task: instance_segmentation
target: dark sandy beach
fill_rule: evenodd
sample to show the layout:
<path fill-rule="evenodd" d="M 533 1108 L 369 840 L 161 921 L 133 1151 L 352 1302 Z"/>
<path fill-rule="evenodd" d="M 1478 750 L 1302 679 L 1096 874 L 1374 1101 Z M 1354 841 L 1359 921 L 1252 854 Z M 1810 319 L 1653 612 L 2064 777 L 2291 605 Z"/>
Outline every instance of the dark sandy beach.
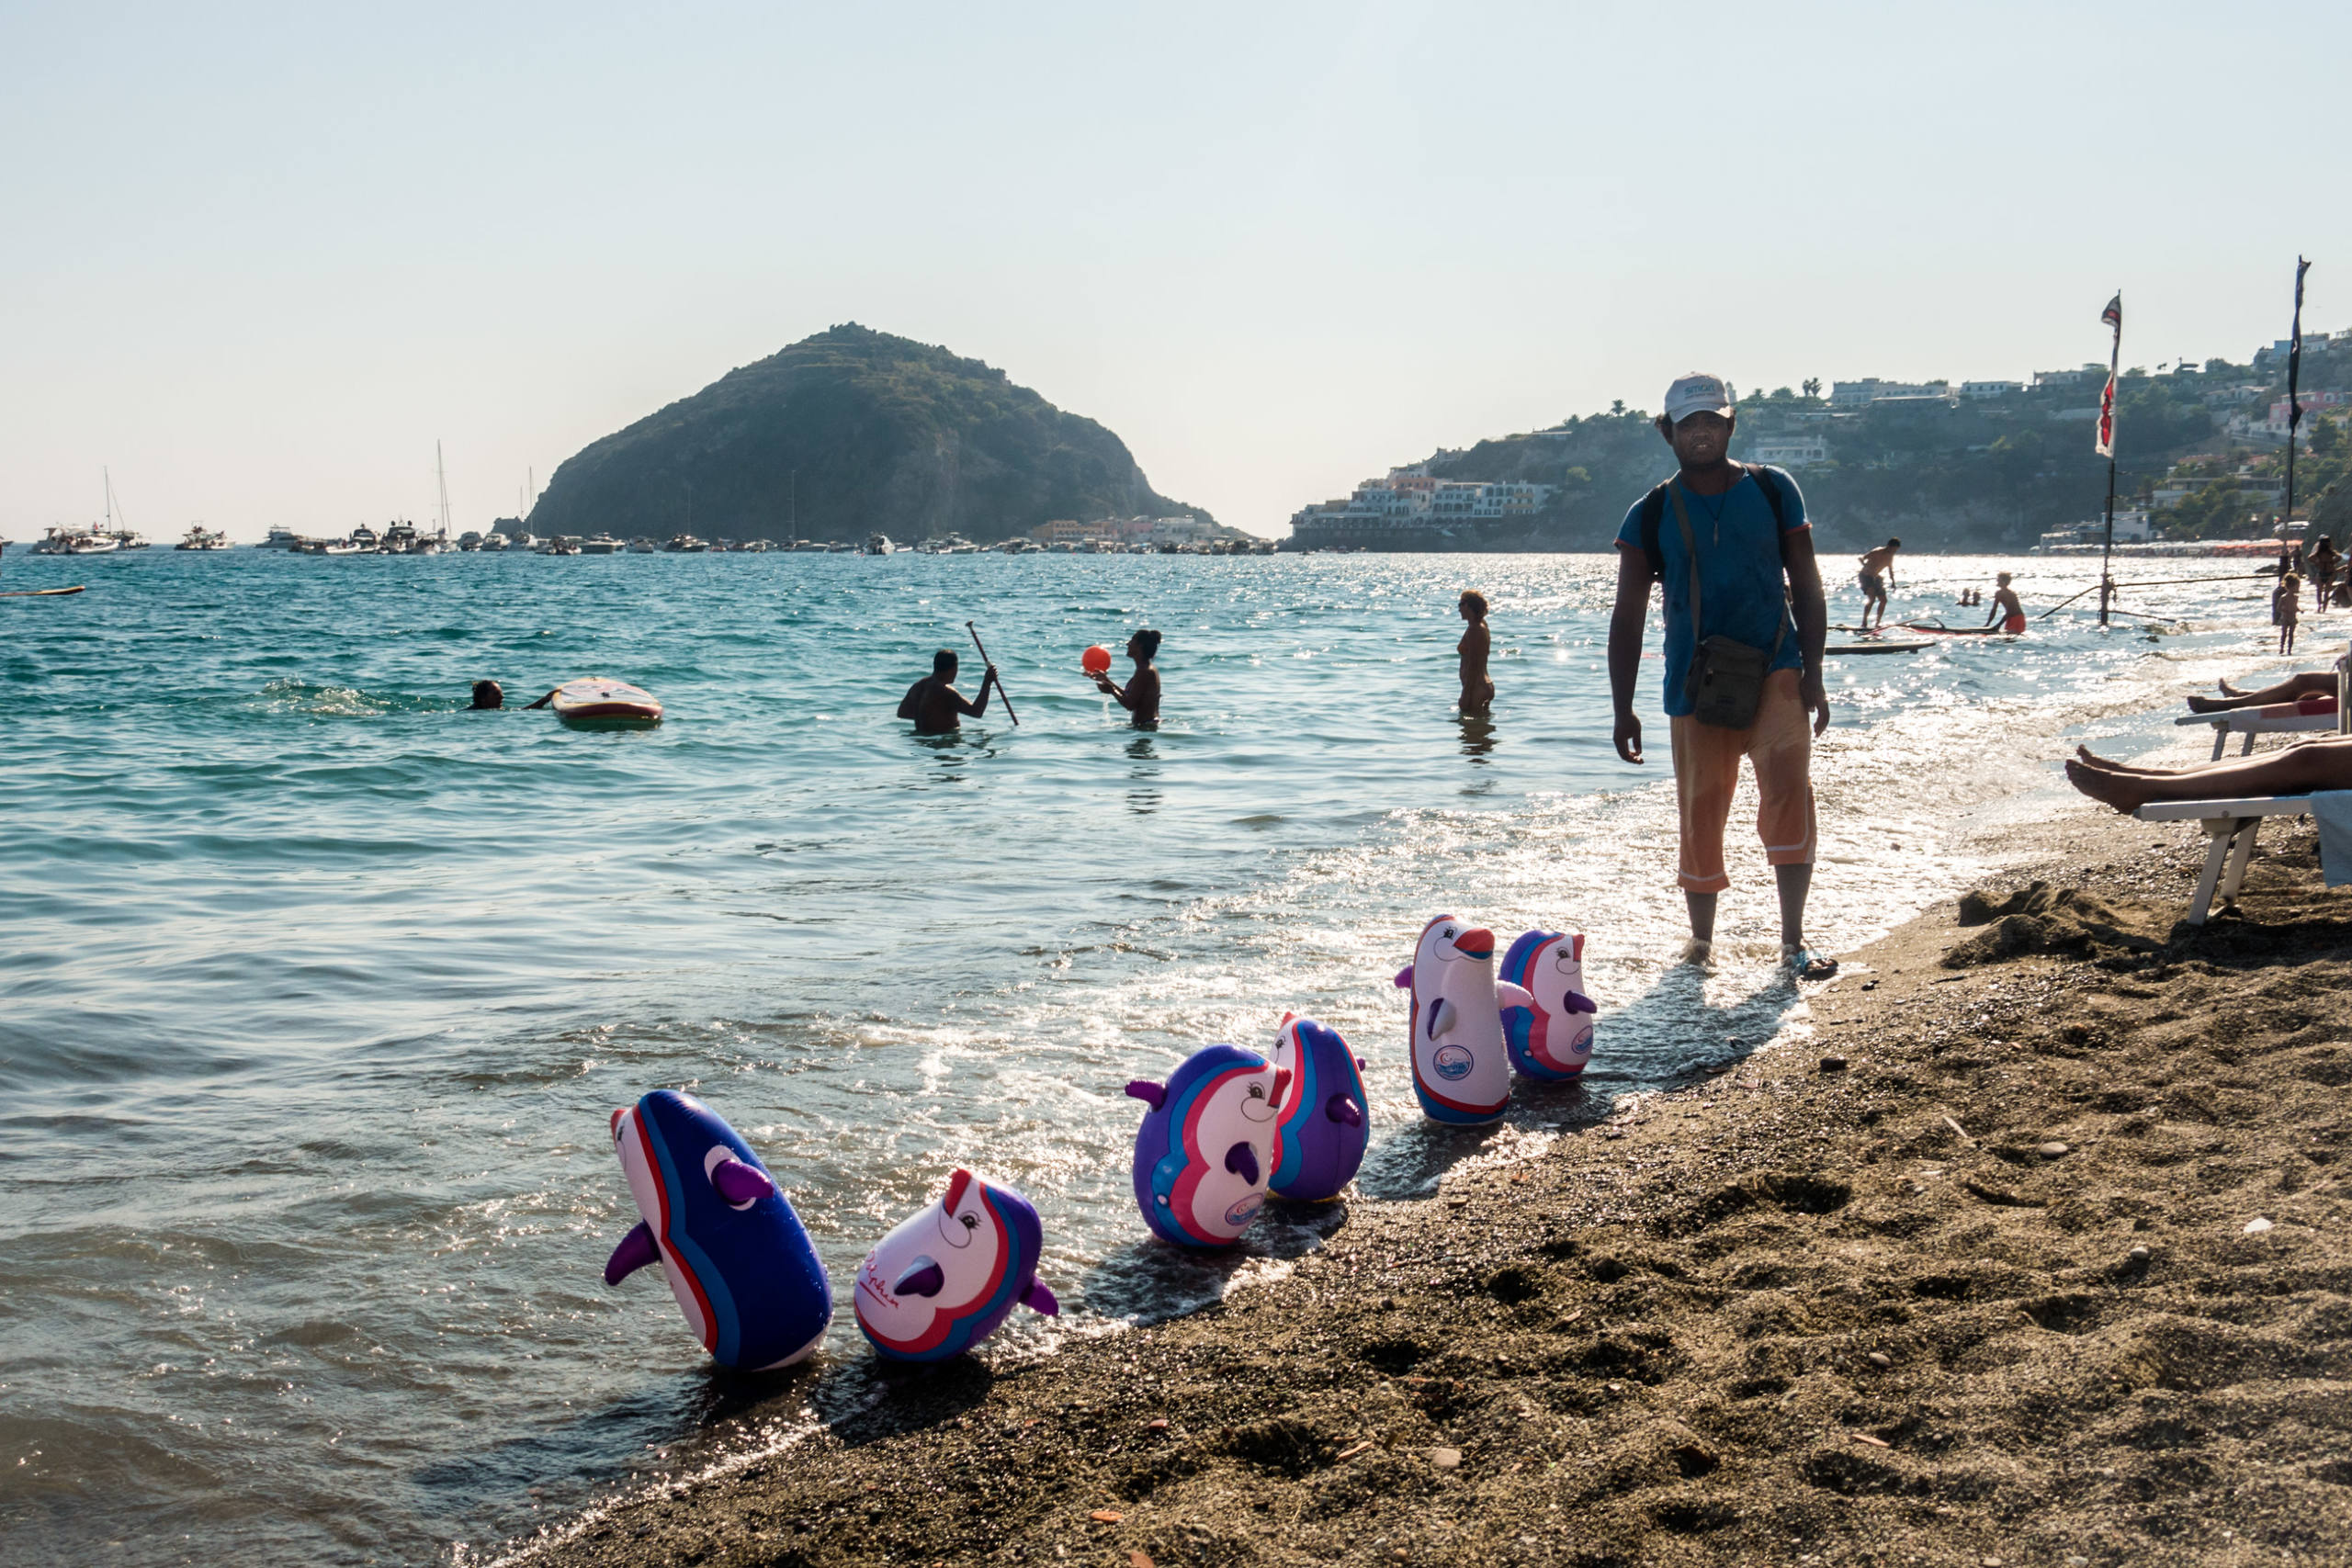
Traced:
<path fill-rule="evenodd" d="M 1818 1035 L 1600 1118 L 1529 1162 L 1456 1171 L 1428 1202 L 1355 1202 L 1325 1247 L 1215 1308 L 994 1372 L 978 1361 L 901 1376 L 873 1408 L 757 1465 L 605 1511 L 527 1554 L 547 1563 L 1213 1565 L 1255 1563 L 2312 1564 L 2352 1561 L 2352 1204 L 2344 1150 L 2352 1122 L 2352 899 L 2321 889 L 2310 832 L 2270 828 L 2239 916 L 2194 931 L 2177 923 L 2204 841 L 2199 833 L 2078 816 L 2041 830 L 2039 863 L 1894 931 L 1813 998 Z"/>

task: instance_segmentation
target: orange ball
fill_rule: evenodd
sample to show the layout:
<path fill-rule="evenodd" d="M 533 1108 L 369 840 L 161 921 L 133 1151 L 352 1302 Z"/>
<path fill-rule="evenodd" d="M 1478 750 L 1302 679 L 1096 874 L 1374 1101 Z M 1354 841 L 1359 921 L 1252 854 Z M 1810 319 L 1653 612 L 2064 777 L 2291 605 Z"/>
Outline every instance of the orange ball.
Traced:
<path fill-rule="evenodd" d="M 1112 668 L 1113 657 L 1108 648 L 1097 645 L 1086 649 L 1081 657 L 1081 670 L 1090 674 L 1104 674 Z"/>

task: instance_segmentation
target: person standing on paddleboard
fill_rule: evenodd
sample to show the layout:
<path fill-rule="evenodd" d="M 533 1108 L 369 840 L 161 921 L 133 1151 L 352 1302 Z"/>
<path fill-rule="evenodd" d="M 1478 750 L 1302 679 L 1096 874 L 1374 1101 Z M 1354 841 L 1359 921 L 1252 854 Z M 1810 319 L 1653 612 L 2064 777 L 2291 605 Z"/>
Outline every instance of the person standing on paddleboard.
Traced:
<path fill-rule="evenodd" d="M 1136 728 L 1157 729 L 1159 714 L 1160 677 L 1153 662 L 1161 641 L 1160 632 L 1148 628 L 1140 628 L 1130 637 L 1125 650 L 1136 667 L 1125 689 L 1111 680 L 1106 671 L 1091 675 L 1099 690 L 1115 699 L 1131 716 Z"/>
<path fill-rule="evenodd" d="M 1858 581 L 1866 596 L 1860 630 L 1872 630 L 1871 605 L 1877 606 L 1877 626 L 1882 627 L 1888 604 L 1888 586 L 1892 581 L 1894 558 L 1902 546 L 1899 537 L 1891 537 L 1885 545 L 1872 549 L 1859 558 L 1860 567 Z"/>
<path fill-rule="evenodd" d="M 2023 634 L 2027 628 L 2027 620 L 2019 598 L 2011 586 L 2011 574 L 2007 572 L 1996 573 L 1996 592 L 1984 626 L 1989 627 L 2000 621 L 2004 632 L 2011 636 Z"/>
<path fill-rule="evenodd" d="M 1743 755 L 1750 761 L 1760 795 L 1758 828 L 1777 880 L 1783 960 L 1804 979 L 1827 978 L 1838 964 L 1807 949 L 1801 928 L 1817 845 L 1809 746 L 1830 720 L 1822 674 L 1827 613 L 1810 528 L 1798 486 L 1782 469 L 1727 461 L 1736 415 L 1728 387 L 1717 377 L 1694 372 L 1671 383 L 1657 426 L 1677 457 L 1679 470 L 1631 508 L 1618 536 L 1620 571 L 1607 648 L 1616 750 L 1628 763 L 1643 762 L 1641 725 L 1633 709 L 1651 587 L 1662 585 L 1665 620 L 1665 690 L 1679 818 L 1679 872 L 1692 934 L 1684 959 L 1702 963 L 1711 952 L 1718 897 L 1729 885 L 1724 856 L 1724 832 Z"/>
<path fill-rule="evenodd" d="M 992 663 L 987 665 L 978 703 L 965 699 L 953 684 L 959 670 L 959 657 L 954 649 L 940 649 L 934 655 L 933 673 L 910 686 L 897 711 L 898 718 L 913 720 L 917 734 L 938 734 L 957 731 L 962 716 L 980 717 L 985 714 L 991 686 L 997 682 L 997 669 Z"/>

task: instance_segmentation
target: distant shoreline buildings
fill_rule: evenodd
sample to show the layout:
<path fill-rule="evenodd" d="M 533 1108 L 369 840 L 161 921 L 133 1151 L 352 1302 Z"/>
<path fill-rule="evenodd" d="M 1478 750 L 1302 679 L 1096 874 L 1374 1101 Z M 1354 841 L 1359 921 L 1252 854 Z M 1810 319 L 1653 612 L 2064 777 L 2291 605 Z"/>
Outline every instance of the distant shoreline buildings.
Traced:
<path fill-rule="evenodd" d="M 1385 477 L 1363 480 L 1348 497 L 1330 500 L 1304 508 L 1290 519 L 1295 538 L 1327 546 L 1374 547 L 1410 547 L 1417 543 L 1441 544 L 1454 537 L 1456 528 L 1535 517 L 1556 487 L 1529 482 L 1453 480 L 1431 478 L 1425 464 L 1390 469 Z"/>

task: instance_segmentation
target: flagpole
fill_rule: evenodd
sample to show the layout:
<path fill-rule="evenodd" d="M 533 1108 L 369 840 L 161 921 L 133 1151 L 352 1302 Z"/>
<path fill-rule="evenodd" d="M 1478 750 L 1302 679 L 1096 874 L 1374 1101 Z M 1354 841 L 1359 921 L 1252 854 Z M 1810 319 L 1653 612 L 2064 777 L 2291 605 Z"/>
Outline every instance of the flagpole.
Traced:
<path fill-rule="evenodd" d="M 2300 317 L 2304 288 L 2303 277 L 2311 264 L 2299 255 L 2295 273 L 2294 303 L 2287 377 L 2288 404 L 2288 437 L 2285 469 L 2285 508 L 2279 524 L 2282 546 L 2290 541 L 2294 502 L 2294 468 L 2298 430 L 2301 415 L 2298 389 L 2301 348 Z"/>
<path fill-rule="evenodd" d="M 2109 310 L 2112 313 L 2113 330 L 2109 377 L 2103 400 L 2102 419 L 2109 465 L 2099 605 L 2099 625 L 2105 628 L 2109 623 L 2109 603 L 2112 593 L 2111 561 L 2117 472 L 2117 461 L 2114 447 L 2114 415 L 2119 389 L 2120 321 L 2120 288 Z"/>

